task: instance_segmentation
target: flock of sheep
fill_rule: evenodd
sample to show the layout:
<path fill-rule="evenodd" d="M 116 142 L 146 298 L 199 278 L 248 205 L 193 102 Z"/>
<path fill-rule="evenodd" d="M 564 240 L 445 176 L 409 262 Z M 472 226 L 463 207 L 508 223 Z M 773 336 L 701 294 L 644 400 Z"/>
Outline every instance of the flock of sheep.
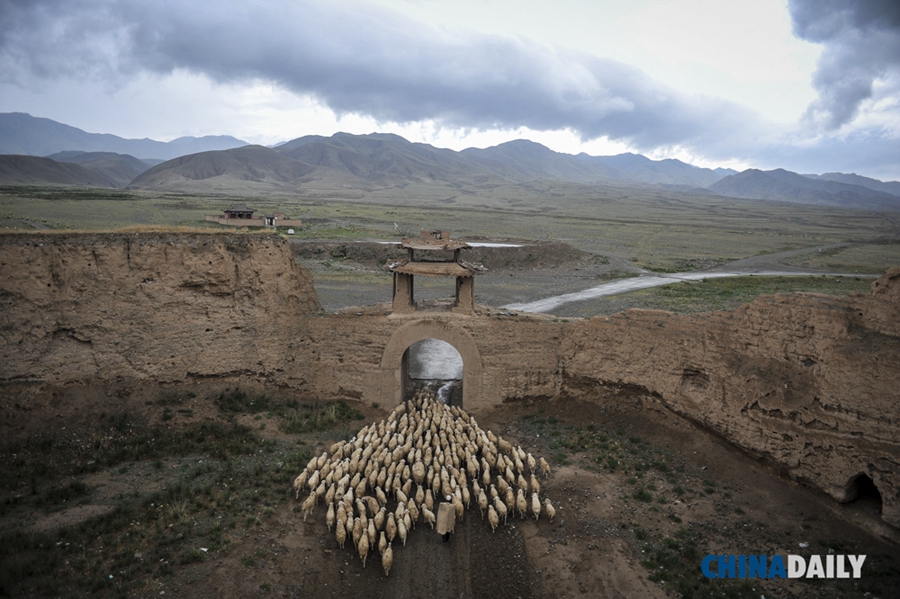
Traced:
<path fill-rule="evenodd" d="M 552 521 L 556 511 L 549 498 L 541 502 L 537 474 L 548 475 L 551 468 L 543 458 L 538 459 L 490 432 L 481 429 L 473 418 L 457 407 L 449 407 L 437 400 L 431 388 L 424 388 L 410 401 L 397 407 L 386 420 L 363 427 L 353 439 L 334 444 L 329 452 L 312 458 L 306 468 L 293 482 L 297 498 L 308 489 L 309 493 L 302 505 L 304 522 L 321 500 L 327 507 L 326 522 L 329 532 L 333 529 L 340 548 L 351 538 L 365 568 L 367 556 L 377 546 L 387 576 L 393 563 L 392 543 L 397 539 L 405 546 L 407 537 L 420 519 L 434 527 L 437 504 L 449 497 L 459 522 L 474 500 L 494 531 L 513 512 L 524 518 L 530 514 L 537 520 L 543 513 Z"/>

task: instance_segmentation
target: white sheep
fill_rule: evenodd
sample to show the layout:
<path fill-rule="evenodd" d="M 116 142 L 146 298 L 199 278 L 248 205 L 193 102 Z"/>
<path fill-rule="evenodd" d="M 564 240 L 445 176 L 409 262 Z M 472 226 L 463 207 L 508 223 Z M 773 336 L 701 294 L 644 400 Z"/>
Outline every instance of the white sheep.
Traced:
<path fill-rule="evenodd" d="M 524 519 L 526 515 L 527 507 L 527 502 L 524 495 L 523 491 L 519 488 L 516 500 L 516 506 L 520 516 L 520 519 Z"/>
<path fill-rule="evenodd" d="M 329 532 L 331 532 L 332 528 L 335 523 L 335 512 L 333 504 L 329 504 L 328 511 L 326 515 L 326 525 Z"/>
<path fill-rule="evenodd" d="M 386 576 L 388 576 L 393 563 L 393 552 L 390 544 L 388 544 L 381 553 L 382 553 L 382 565 Z"/>
<path fill-rule="evenodd" d="M 357 544 L 358 551 L 363 563 L 363 567 L 365 568 L 366 560 L 368 554 L 369 548 L 368 536 L 364 535 L 360 538 L 358 545 Z"/>
<path fill-rule="evenodd" d="M 435 525 L 436 521 L 435 514 L 429 509 L 427 505 L 422 507 L 422 514 L 424 519 L 426 523 L 430 524 L 430 525 L 433 530 Z"/>
<path fill-rule="evenodd" d="M 488 520 L 490 524 L 492 529 L 492 533 L 494 532 L 499 524 L 499 517 L 496 511 L 493 506 L 488 506 Z"/>
<path fill-rule="evenodd" d="M 495 507 L 499 517 L 500 517 L 506 525 L 508 512 L 506 505 L 497 497 L 494 501 L 493 506 Z"/>
<path fill-rule="evenodd" d="M 541 510 L 541 504 L 538 493 L 532 493 L 532 502 L 531 507 L 536 521 L 538 520 Z"/>

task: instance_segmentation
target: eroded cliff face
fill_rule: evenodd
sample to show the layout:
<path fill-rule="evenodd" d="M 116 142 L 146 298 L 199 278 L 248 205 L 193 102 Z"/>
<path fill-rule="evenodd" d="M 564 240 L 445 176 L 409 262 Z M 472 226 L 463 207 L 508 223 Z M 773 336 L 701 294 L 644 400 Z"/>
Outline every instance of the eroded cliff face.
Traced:
<path fill-rule="evenodd" d="M 883 497 L 883 519 L 900 527 L 900 268 L 887 272 L 866 296 L 837 297 L 808 294 L 765 296 L 732 312 L 684 316 L 641 310 L 565 324 L 546 317 L 425 313 L 390 315 L 387 308 L 372 308 L 356 314 L 328 315 L 321 313 L 309 273 L 295 263 L 286 242 L 275 236 L 230 234 L 202 235 L 126 234 L 68 235 L 0 235 L 0 382 L 39 380 L 54 385 L 99 381 L 183 382 L 207 378 L 238 379 L 286 387 L 317 397 L 343 397 L 388 405 L 398 397 L 402 351 L 422 334 L 444 338 L 465 351 L 467 410 L 474 413 L 505 401 L 575 396 L 588 399 L 599 384 L 632 388 L 752 453 L 772 461 L 792 477 L 822 489 L 841 501 L 853 498 L 855 476 L 870 476 Z"/>
<path fill-rule="evenodd" d="M 657 395 L 667 407 L 710 429 L 749 452 L 771 459 L 792 477 L 816 485 L 840 501 L 853 499 L 856 476 L 864 474 L 872 479 L 883 497 L 883 519 L 897 526 L 900 522 L 900 269 L 893 269 L 875 283 L 869 296 L 836 297 L 808 294 L 765 296 L 732 312 L 687 317 L 652 311 L 629 311 L 610 318 L 597 318 L 570 326 L 561 349 L 568 378 L 575 384 L 564 385 L 564 393 L 584 393 L 585 381 L 601 381 L 640 386 Z"/>
<path fill-rule="evenodd" d="M 287 243 L 276 236 L 229 234 L 196 235 L 143 233 L 133 234 L 0 235 L 0 378 L 7 381 L 38 379 L 60 384 L 78 381 L 130 379 L 166 382 L 233 373 L 266 376 L 273 371 L 288 368 L 281 348 L 293 342 L 304 316 L 320 309 L 309 273 L 294 263 Z"/>

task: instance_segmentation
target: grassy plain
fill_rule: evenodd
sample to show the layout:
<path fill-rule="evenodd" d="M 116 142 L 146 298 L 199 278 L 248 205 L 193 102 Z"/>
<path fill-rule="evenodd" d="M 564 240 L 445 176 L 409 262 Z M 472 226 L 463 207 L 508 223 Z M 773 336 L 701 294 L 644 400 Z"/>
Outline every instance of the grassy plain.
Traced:
<path fill-rule="evenodd" d="M 552 313 L 561 317 L 589 317 L 599 315 L 611 315 L 629 308 L 656 309 L 685 314 L 723 310 L 732 310 L 753 300 L 760 295 L 801 292 L 843 295 L 854 292 L 868 293 L 873 280 L 869 277 L 804 276 L 789 277 L 781 276 L 744 276 L 679 282 L 669 285 L 630 292 L 625 294 L 580 302 L 562 306 Z"/>
<path fill-rule="evenodd" d="M 688 195 L 651 188 L 588 187 L 550 183 L 462 191 L 449 197 L 444 190 L 425 187 L 372 190 L 350 194 L 309 190 L 299 195 L 262 194 L 247 196 L 75 188 L 27 187 L 0 187 L 0 227 L 99 230 L 135 226 L 188 226 L 211 230 L 224 228 L 204 221 L 205 214 L 216 214 L 238 200 L 261 212 L 282 211 L 305 222 L 291 238 L 297 241 L 328 241 L 393 240 L 424 227 L 449 229 L 456 236 L 468 239 L 564 242 L 605 261 L 606 268 L 543 268 L 522 261 L 479 278 L 476 290 L 482 303 L 500 305 L 560 293 L 594 286 L 599 279 L 636 274 L 641 271 L 680 272 L 755 260 L 759 264 L 801 268 L 830 273 L 877 275 L 900 263 L 900 219 L 896 215 L 826 207 Z M 344 257 L 303 262 L 313 270 L 317 286 L 323 296 L 345 297 L 348 290 L 356 290 L 358 303 L 387 302 L 389 287 L 380 268 L 366 268 Z M 693 309 L 685 296 L 671 297 L 668 291 L 652 290 L 629 295 L 616 301 L 600 300 L 559 314 L 601 314 L 620 306 L 654 306 L 681 311 L 717 309 L 731 303 L 698 301 Z M 796 277 L 776 285 L 778 291 L 819 290 L 818 284 Z M 742 300 L 769 291 L 757 281 L 743 282 Z M 868 286 L 854 283 L 834 285 L 828 293 Z"/>

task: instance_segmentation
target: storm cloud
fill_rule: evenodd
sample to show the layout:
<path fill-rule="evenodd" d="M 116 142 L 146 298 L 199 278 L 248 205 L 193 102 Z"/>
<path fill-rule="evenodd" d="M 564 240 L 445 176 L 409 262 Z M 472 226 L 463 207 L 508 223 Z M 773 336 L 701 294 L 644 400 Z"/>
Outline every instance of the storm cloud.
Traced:
<path fill-rule="evenodd" d="M 361 113 L 382 122 L 404 123 L 429 120 L 451 128 L 573 130 L 585 141 L 605 136 L 645 150 L 665 146 L 702 146 L 719 143 L 721 131 L 734 129 L 756 118 L 747 109 L 720 99 L 686 94 L 661 84 L 634 67 L 612 60 L 533 43 L 526 39 L 438 29 L 374 6 L 325 2 L 201 3 L 178 1 L 131 2 L 118 0 L 32 1 L 1 1 L 0 59 L 10 73 L 42 77 L 95 77 L 113 85 L 124 77 L 143 71 L 165 74 L 180 69 L 203 74 L 219 82 L 269 80 L 300 94 L 310 94 L 338 113 Z"/>
<path fill-rule="evenodd" d="M 819 97 L 808 109 L 806 116 L 832 130 L 854 120 L 863 102 L 874 98 L 876 83 L 884 84 L 888 89 L 887 93 L 897 94 L 900 90 L 900 3 L 895 0 L 791 0 L 790 8 L 795 34 L 800 38 L 824 45 L 824 51 L 819 61 L 813 81 Z"/>

